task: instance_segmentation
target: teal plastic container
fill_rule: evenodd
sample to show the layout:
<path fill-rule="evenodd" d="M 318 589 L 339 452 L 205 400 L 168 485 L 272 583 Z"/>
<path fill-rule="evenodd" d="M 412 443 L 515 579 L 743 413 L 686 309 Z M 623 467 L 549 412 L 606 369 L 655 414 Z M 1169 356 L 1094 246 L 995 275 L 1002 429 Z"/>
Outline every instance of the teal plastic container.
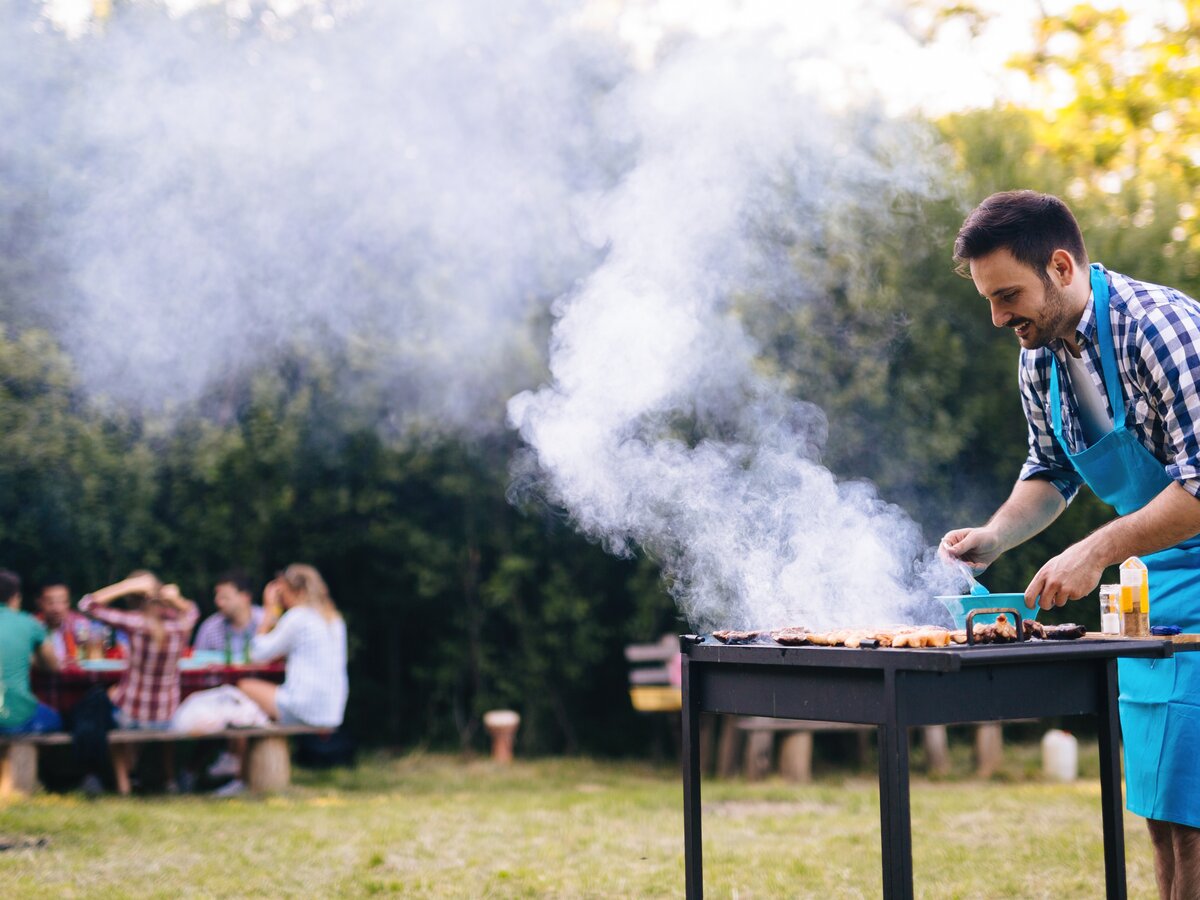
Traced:
<path fill-rule="evenodd" d="M 937 596 L 950 613 L 954 620 L 956 629 L 965 629 L 967 616 L 972 610 L 994 608 L 1008 608 L 1015 609 L 1022 619 L 1036 620 L 1040 607 L 1026 608 L 1024 593 L 987 593 L 985 594 L 953 595 Z M 996 622 L 996 614 L 977 615 L 972 621 L 976 624 L 990 624 Z"/>

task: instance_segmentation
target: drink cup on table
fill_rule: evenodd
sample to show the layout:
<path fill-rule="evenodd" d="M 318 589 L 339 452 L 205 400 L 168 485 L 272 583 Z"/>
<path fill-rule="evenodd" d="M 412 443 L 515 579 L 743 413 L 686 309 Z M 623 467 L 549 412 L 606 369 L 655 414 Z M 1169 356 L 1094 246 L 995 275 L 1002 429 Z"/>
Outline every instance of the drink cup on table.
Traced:
<path fill-rule="evenodd" d="M 1147 571 L 1145 565 L 1136 557 L 1131 557 L 1120 565 L 1121 607 L 1123 618 L 1123 632 L 1126 636 L 1137 637 L 1145 637 L 1149 635 L 1149 604 Z"/>
<path fill-rule="evenodd" d="M 1123 635 L 1121 609 L 1121 586 L 1117 584 L 1101 585 L 1099 594 L 1100 606 L 1101 634 L 1118 636 Z"/>
<path fill-rule="evenodd" d="M 94 629 L 86 642 L 85 649 L 86 660 L 99 660 L 104 658 L 104 635 L 103 631 L 99 629 Z"/>

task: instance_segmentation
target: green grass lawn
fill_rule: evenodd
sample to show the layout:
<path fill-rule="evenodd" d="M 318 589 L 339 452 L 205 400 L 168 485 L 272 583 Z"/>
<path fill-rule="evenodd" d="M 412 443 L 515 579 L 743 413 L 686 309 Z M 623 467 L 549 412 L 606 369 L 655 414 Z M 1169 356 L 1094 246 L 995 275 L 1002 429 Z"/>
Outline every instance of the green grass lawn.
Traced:
<path fill-rule="evenodd" d="M 681 786 L 674 768 L 568 759 L 519 762 L 508 769 L 455 757 L 414 754 L 400 758 L 370 757 L 353 771 L 297 772 L 296 787 L 283 798 L 221 800 L 195 796 L 89 800 L 78 794 L 45 794 L 0 808 L 0 843 L 19 845 L 0 853 L 0 897 L 234 896 L 575 897 L 657 897 L 683 894 Z M 1103 897 L 1102 845 L 1094 762 L 1077 785 L 1041 784 L 1036 777 L 1036 748 L 1010 748 L 1004 778 L 986 783 L 958 777 L 936 782 L 914 776 L 912 788 L 915 875 L 918 897 Z M 704 785 L 705 888 L 711 897 L 875 897 L 880 891 L 877 789 L 872 779 L 828 770 L 811 786 L 707 780 Z M 1140 819 L 1126 819 L 1130 897 L 1154 897 L 1150 847 Z M 1081 760 L 1094 761 L 1095 747 L 1082 746 Z"/>

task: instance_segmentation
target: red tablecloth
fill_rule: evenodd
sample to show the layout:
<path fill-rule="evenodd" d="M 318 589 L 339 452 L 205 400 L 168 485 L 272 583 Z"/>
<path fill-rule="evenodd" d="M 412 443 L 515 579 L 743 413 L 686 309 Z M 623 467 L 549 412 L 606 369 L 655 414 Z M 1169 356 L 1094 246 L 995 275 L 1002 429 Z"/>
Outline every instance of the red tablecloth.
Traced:
<path fill-rule="evenodd" d="M 31 686 L 38 699 L 62 713 L 68 712 L 94 685 L 113 685 L 120 679 L 123 669 L 111 669 L 95 670 L 72 667 L 54 673 L 36 669 L 31 672 Z M 181 670 L 181 695 L 185 697 L 192 693 L 226 684 L 234 684 L 242 677 L 256 677 L 282 684 L 284 673 L 284 663 L 276 662 L 267 664 L 235 665 L 216 665 Z"/>

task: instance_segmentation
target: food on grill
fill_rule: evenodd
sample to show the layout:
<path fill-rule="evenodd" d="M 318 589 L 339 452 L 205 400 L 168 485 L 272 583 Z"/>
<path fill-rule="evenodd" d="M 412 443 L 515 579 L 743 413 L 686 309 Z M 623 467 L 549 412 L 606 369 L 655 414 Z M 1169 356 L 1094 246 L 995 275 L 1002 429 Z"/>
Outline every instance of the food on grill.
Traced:
<path fill-rule="evenodd" d="M 726 644 L 749 643 L 756 641 L 763 633 L 759 631 L 720 630 L 722 631 L 713 631 L 712 636 L 719 641 Z"/>
<path fill-rule="evenodd" d="M 1086 634 L 1086 630 L 1083 626 L 1072 623 L 1065 623 L 1058 625 L 1052 625 L 1044 626 L 1044 637 L 1048 640 L 1073 640 L 1083 638 Z"/>
<path fill-rule="evenodd" d="M 1001 613 L 997 615 L 994 623 L 979 625 L 974 625 L 974 642 L 979 643 L 1003 643 L 1016 642 L 1018 638 L 1015 626 L 1010 622 L 1005 614 Z"/>
<path fill-rule="evenodd" d="M 809 630 L 803 627 L 787 627 L 773 631 L 769 634 L 777 643 L 785 645 L 800 645 L 808 643 L 810 634 Z"/>
<path fill-rule="evenodd" d="M 945 647 L 951 643 L 950 633 L 947 629 L 937 626 L 923 626 L 914 628 L 907 628 L 899 630 L 892 639 L 891 646 L 897 648 Z"/>
<path fill-rule="evenodd" d="M 792 626 L 776 629 L 769 632 L 725 630 L 712 632 L 713 638 L 725 644 L 745 644 L 763 642 L 769 639 L 784 646 L 839 646 L 851 648 L 936 648 L 968 643 L 966 631 L 962 629 L 953 631 L 935 625 L 913 626 L 892 625 L 882 628 L 849 628 L 824 631 L 812 631 L 802 626 Z M 1022 628 L 1026 640 L 1072 640 L 1081 638 L 1087 633 L 1083 627 L 1075 624 L 1046 625 L 1022 618 Z M 1013 643 L 1018 641 L 1017 628 L 1004 613 L 997 614 L 995 623 L 973 625 L 973 642 L 979 644 Z"/>
<path fill-rule="evenodd" d="M 842 646 L 854 648 L 866 646 L 873 647 L 882 645 L 886 646 L 875 631 L 867 629 L 837 629 L 825 632 L 816 632 L 810 633 L 808 638 L 810 643 L 820 646 Z"/>
<path fill-rule="evenodd" d="M 881 645 L 881 641 L 877 634 L 872 633 L 868 631 L 854 631 L 844 637 L 843 646 L 854 648 L 861 647 L 874 648 Z"/>
<path fill-rule="evenodd" d="M 937 647 L 946 646 L 950 643 L 949 632 L 940 626 L 895 626 L 884 629 L 838 629 L 826 632 L 813 632 L 808 635 L 808 642 L 819 646 L 872 647 Z"/>
<path fill-rule="evenodd" d="M 836 629 L 831 631 L 819 632 L 814 632 L 809 635 L 810 643 L 820 646 L 845 646 L 847 641 L 851 641 L 850 646 L 858 646 L 862 639 L 870 636 L 866 630 Z"/>

